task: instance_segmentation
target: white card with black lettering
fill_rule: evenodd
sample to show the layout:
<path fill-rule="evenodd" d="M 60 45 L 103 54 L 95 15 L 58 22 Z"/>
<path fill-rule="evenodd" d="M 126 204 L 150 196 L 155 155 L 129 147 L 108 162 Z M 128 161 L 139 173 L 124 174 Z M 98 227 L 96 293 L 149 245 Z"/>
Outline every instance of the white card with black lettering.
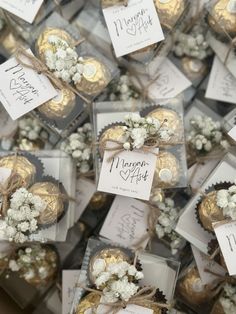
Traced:
<path fill-rule="evenodd" d="M 236 258 L 236 221 L 232 221 L 224 224 L 220 223 L 216 223 L 213 225 L 216 236 L 222 253 L 228 270 L 230 276 L 232 276 L 236 275 L 236 262 L 235 264 Z"/>
<path fill-rule="evenodd" d="M 148 217 L 149 209 L 148 205 L 143 202 L 139 201 L 135 199 L 121 196 L 116 196 L 107 216 L 100 232 L 100 235 L 107 238 L 113 242 L 118 243 L 124 246 L 129 247 L 135 246 L 142 238 L 146 231 L 148 227 L 147 221 Z M 145 248 L 148 242 L 148 239 L 142 243 L 142 247 Z"/>
<path fill-rule="evenodd" d="M 34 23 L 33 22 L 43 2 L 43 0 L 0 0 L 0 7 L 6 10 L 24 20 L 30 23 Z"/>
<path fill-rule="evenodd" d="M 207 255 L 202 252 L 192 245 L 191 245 L 194 257 L 202 282 L 204 285 L 209 284 L 210 284 L 218 278 L 219 277 L 213 274 L 213 273 L 217 274 L 220 276 L 225 276 L 226 272 L 226 271 L 223 267 L 218 264 Z M 206 270 L 213 272 L 214 273 L 207 272 Z"/>
<path fill-rule="evenodd" d="M 127 151 L 123 151 L 118 154 L 114 154 L 118 151 L 105 150 L 102 165 L 98 186 L 98 191 L 101 191 L 114 194 L 146 200 L 149 200 L 154 174 L 156 163 L 157 156 L 159 149 L 154 149 L 152 153 L 143 152 L 140 148 L 140 150 Z M 108 145 L 111 147 L 109 142 Z M 115 145 L 112 143 L 113 147 Z"/>
<path fill-rule="evenodd" d="M 212 99 L 226 102 L 236 104 L 236 79 L 224 65 L 217 56 L 215 56 L 213 64 L 211 71 L 210 77 L 207 88 L 205 97 L 208 98 Z"/>
<path fill-rule="evenodd" d="M 153 0 L 128 0 L 128 6 L 118 5 L 111 6 L 103 9 L 104 16 L 115 51 L 116 56 L 119 57 L 123 56 L 163 40 L 164 36 L 157 13 Z"/>
<path fill-rule="evenodd" d="M 0 76 L 2 79 L 0 87 L 0 100 L 7 111 L 13 120 L 17 119 L 44 103 L 56 96 L 58 94 L 56 90 L 45 75 L 39 74 L 35 71 L 31 69 L 21 66 L 14 57 L 4 63 L 0 65 Z M 26 58 L 22 61 L 29 63 L 29 62 Z M 32 53 L 29 48 L 26 52 Z"/>

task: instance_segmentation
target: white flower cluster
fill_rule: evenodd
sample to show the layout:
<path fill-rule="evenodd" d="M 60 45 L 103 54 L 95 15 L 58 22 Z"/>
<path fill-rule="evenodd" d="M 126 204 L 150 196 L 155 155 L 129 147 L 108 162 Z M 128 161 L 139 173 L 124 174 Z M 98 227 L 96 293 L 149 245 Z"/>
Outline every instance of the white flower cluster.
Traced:
<path fill-rule="evenodd" d="M 125 116 L 125 126 L 123 127 L 125 131 L 124 141 L 125 141 L 123 146 L 125 150 L 140 149 L 145 143 L 149 138 L 154 137 L 161 140 L 168 141 L 173 133 L 174 130 L 168 129 L 165 122 L 161 124 L 159 120 L 149 117 L 145 118 L 141 117 L 139 113 L 130 113 Z"/>
<path fill-rule="evenodd" d="M 33 233 L 38 229 L 37 218 L 40 214 L 40 212 L 46 208 L 46 204 L 40 197 L 29 192 L 24 188 L 19 188 L 12 196 L 10 202 L 10 207 L 7 211 L 6 216 L 4 220 L 5 234 L 9 240 L 9 241 L 13 241 L 17 243 L 23 243 L 28 240 L 28 233 Z"/>
<path fill-rule="evenodd" d="M 224 216 L 232 219 L 232 220 L 236 220 L 236 185 L 233 185 L 227 189 L 223 189 L 218 191 L 217 194 L 217 205 L 221 208 L 223 209 L 223 214 Z"/>
<path fill-rule="evenodd" d="M 55 35 L 50 35 L 47 41 L 53 46 L 53 50 L 49 49 L 45 51 L 45 58 L 46 64 L 49 69 L 54 72 L 55 76 L 59 78 L 68 83 L 74 82 L 75 84 L 81 81 L 83 73 L 90 73 L 95 70 L 89 65 L 83 65 L 83 58 L 80 58 L 77 53 L 75 48 L 71 48 L 67 42 Z"/>
<path fill-rule="evenodd" d="M 229 284 L 225 284 L 224 289 L 224 293 L 222 297 L 220 297 L 220 302 L 224 310 L 224 312 L 225 314 L 229 314 L 236 313 L 236 286 L 233 286 Z"/>
<path fill-rule="evenodd" d="M 35 246 L 22 249 L 18 250 L 17 254 L 17 258 L 9 261 L 9 268 L 12 272 L 16 272 L 21 271 L 21 276 L 26 280 L 30 280 L 37 276 L 39 276 L 42 280 L 48 277 L 48 268 L 46 264 L 49 263 L 49 259 L 45 260 L 46 256 L 46 250 L 39 245 L 35 245 Z M 52 262 L 51 266 L 55 268 L 57 266 L 55 262 Z"/>
<path fill-rule="evenodd" d="M 178 30 L 175 32 L 174 36 L 175 44 L 173 49 L 176 56 L 181 57 L 185 55 L 186 56 L 197 58 L 197 59 L 202 60 L 206 58 L 211 55 L 213 53 L 205 37 L 206 32 L 204 28 L 200 25 L 195 25 L 190 33 L 188 34 L 183 33 Z"/>
<path fill-rule="evenodd" d="M 156 232 L 159 239 L 166 237 L 170 238 L 170 243 L 171 251 L 173 255 L 177 253 L 180 248 L 185 244 L 185 240 L 178 234 L 176 233 L 174 229 L 176 225 L 179 215 L 178 211 L 175 207 L 174 201 L 173 200 L 169 198 L 165 198 L 165 201 L 155 200 L 155 196 L 150 198 L 150 202 L 154 205 L 159 208 L 160 212 L 160 213 L 156 227 Z"/>
<path fill-rule="evenodd" d="M 92 127 L 90 123 L 86 123 L 81 127 L 77 129 L 77 133 L 72 133 L 69 137 L 68 139 L 61 143 L 61 150 L 72 156 L 73 159 L 75 159 L 79 172 L 84 173 L 85 173 L 92 169 L 92 149 L 91 145 L 92 141 Z"/>
<path fill-rule="evenodd" d="M 193 148 L 198 151 L 205 152 L 210 152 L 216 145 L 220 145 L 224 148 L 227 149 L 229 144 L 226 140 L 223 140 L 223 135 L 221 130 L 221 126 L 220 122 L 216 121 L 213 121 L 211 117 L 207 117 L 200 115 L 196 116 L 190 120 L 191 129 L 188 136 L 187 137 L 187 141 L 191 146 Z"/>
<path fill-rule="evenodd" d="M 102 299 L 106 303 L 114 303 L 119 300 L 128 301 L 131 297 L 137 293 L 139 286 L 133 282 L 143 278 L 143 273 L 137 270 L 135 266 L 130 264 L 126 262 L 122 262 L 112 263 L 107 265 L 105 259 L 97 259 L 94 264 L 93 269 L 92 275 L 96 278 L 95 284 L 98 289 L 102 289 L 104 298 Z"/>
<path fill-rule="evenodd" d="M 132 83 L 130 79 L 129 75 L 125 74 L 120 76 L 118 80 L 114 80 L 108 85 L 107 89 L 108 97 L 110 101 L 126 101 L 139 98 L 139 94 L 135 91 Z"/>
<path fill-rule="evenodd" d="M 26 138 L 32 141 L 33 141 L 37 140 L 40 136 L 40 132 L 42 131 L 42 127 L 39 123 L 38 120 L 30 117 L 26 117 L 19 120 L 18 127 L 19 125 L 19 137 L 24 138 Z"/>

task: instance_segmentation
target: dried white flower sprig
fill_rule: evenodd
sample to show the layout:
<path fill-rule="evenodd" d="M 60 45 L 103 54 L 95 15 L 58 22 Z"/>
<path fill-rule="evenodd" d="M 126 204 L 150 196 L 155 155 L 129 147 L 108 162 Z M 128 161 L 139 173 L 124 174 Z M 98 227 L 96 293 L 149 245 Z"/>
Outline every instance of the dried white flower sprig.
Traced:
<path fill-rule="evenodd" d="M 76 84 L 81 81 L 83 74 L 89 76 L 94 73 L 94 67 L 90 65 L 83 65 L 83 58 L 78 56 L 76 48 L 71 48 L 67 42 L 55 35 L 48 36 L 48 43 L 52 45 L 53 51 L 49 49 L 45 51 L 45 58 L 46 64 L 49 69 L 54 72 L 55 76 L 63 80 L 64 82 L 69 83 L 73 82 Z"/>
<path fill-rule="evenodd" d="M 26 138 L 32 141 L 33 141 L 37 140 L 40 136 L 40 132 L 42 131 L 42 127 L 38 121 L 39 120 L 30 117 L 26 117 L 21 119 L 20 119 L 18 124 L 19 128 L 19 137 L 22 138 Z"/>
<path fill-rule="evenodd" d="M 55 269 L 57 265 L 53 258 L 52 260 L 46 259 L 47 255 L 46 249 L 39 245 L 35 245 L 33 246 L 18 250 L 16 258 L 9 261 L 9 269 L 13 272 L 20 272 L 22 277 L 27 281 L 31 280 L 36 277 L 38 277 L 42 280 L 46 279 L 49 275 L 49 271 L 51 267 Z"/>
<path fill-rule="evenodd" d="M 179 57 L 186 56 L 197 58 L 197 59 L 202 60 L 213 54 L 213 52 L 205 38 L 206 30 L 204 27 L 199 24 L 194 26 L 190 33 L 186 34 L 187 33 L 183 33 L 178 30 L 174 33 L 174 36 L 175 44 L 173 48 L 174 53 Z"/>
<path fill-rule="evenodd" d="M 137 281 L 142 279 L 144 276 L 142 272 L 138 271 L 136 267 L 126 262 L 122 262 L 112 263 L 107 265 L 105 259 L 96 259 L 93 266 L 93 270 L 92 274 L 95 278 L 95 284 L 98 289 L 102 289 L 104 298 L 103 301 L 106 303 L 114 303 L 120 300 L 128 302 L 130 298 L 136 294 L 139 288 Z"/>
<path fill-rule="evenodd" d="M 147 117 L 143 118 L 137 113 L 131 113 L 126 115 L 124 121 L 125 119 L 125 126 L 123 127 L 125 131 L 125 137 L 124 135 L 125 141 L 122 147 L 126 150 L 140 149 L 145 143 L 148 139 L 153 138 L 159 139 L 163 141 L 169 141 L 172 134 L 174 134 L 173 130 L 168 128 L 166 122 L 161 123 L 158 119 Z"/>
<path fill-rule="evenodd" d="M 90 123 L 86 123 L 81 127 L 77 129 L 77 133 L 73 133 L 69 136 L 67 140 L 63 141 L 61 144 L 61 150 L 72 156 L 72 157 L 76 162 L 77 167 L 80 173 L 85 173 L 89 171 L 93 168 L 92 157 L 92 127 Z"/>
<path fill-rule="evenodd" d="M 124 74 L 119 77 L 119 79 L 115 80 L 114 80 L 108 85 L 107 90 L 108 97 L 107 98 L 111 101 L 126 101 L 136 99 L 140 98 L 139 97 L 139 93 L 135 91 L 129 75 L 128 74 Z"/>
<path fill-rule="evenodd" d="M 227 189 L 222 189 L 218 191 L 217 192 L 217 205 L 221 208 L 223 209 L 223 215 L 228 218 L 231 218 L 232 220 L 236 220 L 236 185 L 233 185 Z"/>
<path fill-rule="evenodd" d="M 236 286 L 231 285 L 227 283 L 226 283 L 224 287 L 224 291 L 223 296 L 221 296 L 219 300 L 224 310 L 224 312 L 225 314 L 229 314 L 236 313 Z"/>
<path fill-rule="evenodd" d="M 24 188 L 19 188 L 12 196 L 10 202 L 10 207 L 7 211 L 6 215 L 4 219 L 5 234 L 9 241 L 13 241 L 17 243 L 23 243 L 29 240 L 29 234 L 35 232 L 38 228 L 37 217 L 39 216 L 41 211 L 45 209 L 47 205 L 40 197 L 29 192 Z"/>
<path fill-rule="evenodd" d="M 221 145 L 221 146 L 226 149 L 230 146 L 227 141 L 223 139 L 223 135 L 220 122 L 216 121 L 213 121 L 211 117 L 204 116 L 198 115 L 190 120 L 190 124 L 191 128 L 189 133 L 187 137 L 187 142 L 195 151 L 203 153 L 207 153 L 213 150 L 217 145 Z"/>
<path fill-rule="evenodd" d="M 169 198 L 166 198 L 162 201 L 155 197 L 155 194 L 153 194 L 150 199 L 150 202 L 154 205 L 159 208 L 160 212 L 160 214 L 158 218 L 158 222 L 156 226 L 156 232 L 159 239 L 161 239 L 165 237 L 169 238 L 170 242 L 171 251 L 173 255 L 177 253 L 179 248 L 180 249 L 185 245 L 186 241 L 177 233 L 174 230 L 178 220 L 179 216 L 179 210 L 176 208 L 173 200 Z"/>

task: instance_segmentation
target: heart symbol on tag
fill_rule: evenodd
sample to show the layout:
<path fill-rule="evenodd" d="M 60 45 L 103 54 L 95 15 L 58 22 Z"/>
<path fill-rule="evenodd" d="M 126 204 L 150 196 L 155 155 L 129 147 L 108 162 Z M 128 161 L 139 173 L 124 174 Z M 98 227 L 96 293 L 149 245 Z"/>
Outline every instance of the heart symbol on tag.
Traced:
<path fill-rule="evenodd" d="M 15 79 L 12 79 L 10 82 L 10 89 L 12 90 L 17 89 L 22 86 L 18 83 L 17 83 Z"/>
<path fill-rule="evenodd" d="M 120 175 L 122 178 L 123 179 L 126 181 L 127 181 L 128 177 L 129 179 L 130 173 L 131 172 L 129 169 L 125 171 L 121 170 L 120 173 Z"/>
<path fill-rule="evenodd" d="M 127 28 L 126 32 L 130 35 L 135 36 L 136 34 L 136 25 L 134 24 L 129 28 Z"/>

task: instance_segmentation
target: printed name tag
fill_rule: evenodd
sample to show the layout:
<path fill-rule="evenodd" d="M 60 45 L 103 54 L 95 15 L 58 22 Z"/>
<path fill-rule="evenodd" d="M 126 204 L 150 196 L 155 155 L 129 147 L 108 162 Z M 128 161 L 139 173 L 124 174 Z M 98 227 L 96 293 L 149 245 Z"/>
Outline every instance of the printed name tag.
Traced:
<path fill-rule="evenodd" d="M 4 63 L 0 65 L 0 76 L 2 79 L 0 87 L 0 100 L 12 119 L 15 120 L 56 96 L 57 96 L 57 92 L 50 82 L 47 77 L 42 74 L 39 74 L 35 71 L 31 69 L 24 67 L 18 63 L 14 57 Z M 29 63 L 27 59 L 22 60 Z M 32 53 L 29 49 L 26 51 Z"/>
<path fill-rule="evenodd" d="M 43 0 L 0 0 L 0 7 L 6 10 L 24 20 L 30 23 L 34 23 L 33 22 L 43 2 Z"/>
<path fill-rule="evenodd" d="M 118 154 L 119 155 L 114 155 L 114 151 L 106 150 L 105 151 L 98 186 L 98 190 L 109 193 L 131 197 L 145 200 L 149 200 L 154 174 L 158 150 L 154 148 L 153 153 L 142 152 L 141 150 L 135 151 L 124 151 Z"/>
<path fill-rule="evenodd" d="M 128 6 L 118 5 L 113 6 L 103 9 L 104 16 L 114 48 L 116 56 L 120 57 L 143 48 L 163 40 L 164 36 L 153 0 L 128 0 Z"/>

